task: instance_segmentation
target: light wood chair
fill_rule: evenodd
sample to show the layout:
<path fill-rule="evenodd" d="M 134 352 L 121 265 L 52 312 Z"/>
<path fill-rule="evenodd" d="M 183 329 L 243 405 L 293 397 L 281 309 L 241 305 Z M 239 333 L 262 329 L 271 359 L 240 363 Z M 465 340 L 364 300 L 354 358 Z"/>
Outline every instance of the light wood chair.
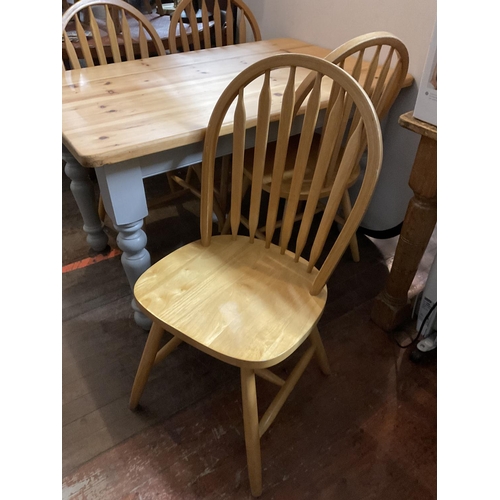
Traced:
<path fill-rule="evenodd" d="M 361 85 L 371 99 L 380 120 L 384 118 L 398 96 L 407 75 L 409 60 L 407 48 L 400 39 L 388 32 L 373 32 L 353 38 L 328 54 L 324 59 L 347 70 Z M 300 197 L 301 201 L 307 198 L 321 139 L 321 135 L 315 134 L 311 155 L 307 160 L 307 165 Z M 286 200 L 289 195 L 289 183 L 294 170 L 299 137 L 295 137 L 290 143 L 281 195 Z M 351 209 L 352 205 L 348 189 L 356 183 L 361 173 L 359 161 L 349 179 L 341 204 L 341 209 L 336 218 L 338 223 L 343 224 Z M 296 111 L 311 89 L 315 80 L 315 75 L 311 74 L 297 89 Z M 327 195 L 331 188 L 337 166 L 332 164 L 323 184 L 321 198 Z M 356 263 L 360 260 L 359 249 L 356 235 L 354 233 L 350 246 L 352 257 Z M 246 183 L 248 187 L 252 180 L 252 162 L 249 156 L 245 166 Z M 269 192 L 271 179 L 267 176 L 262 189 Z M 265 238 L 262 227 L 257 233 L 258 237 Z M 362 157 L 364 145 L 360 144 L 359 158 Z M 325 204 L 319 203 L 318 211 L 323 210 Z M 272 168 L 272 163 L 266 166 L 267 171 Z M 243 217 L 242 222 L 248 224 L 247 218 Z M 299 211 L 297 221 L 303 215 Z"/>
<path fill-rule="evenodd" d="M 163 43 L 154 28 L 144 15 L 134 7 L 122 0 L 80 0 L 63 13 L 62 23 L 63 53 L 66 53 L 69 64 L 69 69 L 77 69 L 81 68 L 80 60 L 84 60 L 86 66 L 103 65 L 110 62 L 114 63 L 165 54 Z M 131 37 L 131 26 L 138 27 L 138 34 L 136 40 Z M 97 17 L 94 10 L 99 7 L 103 8 L 104 19 Z M 80 14 L 85 14 L 88 20 L 87 24 L 82 23 Z"/>
<path fill-rule="evenodd" d="M 218 47 L 251 41 L 258 41 L 262 40 L 258 23 L 249 7 L 241 0 L 180 0 L 171 18 L 168 38 L 170 50 L 175 53 L 179 48 L 184 52 L 213 47 Z M 227 209 L 228 187 L 228 173 L 230 157 L 220 158 L 220 181 L 219 186 L 215 191 L 214 211 L 219 222 L 219 230 L 223 229 Z M 169 173 L 170 189 L 175 192 L 175 183 L 198 197 L 202 196 L 193 179 L 201 180 L 201 165 L 192 165 L 186 169 L 185 178 L 181 177 L 178 172 Z"/>
<path fill-rule="evenodd" d="M 169 30 L 169 45 L 171 52 L 176 52 L 180 47 L 184 52 L 192 50 L 230 45 L 252 41 L 261 41 L 261 34 L 257 21 L 248 6 L 241 0 L 199 0 L 196 4 L 200 6 L 198 12 L 193 4 L 195 0 L 181 0 L 171 17 L 171 22 Z M 247 35 L 251 31 L 252 38 L 247 41 Z"/>
<path fill-rule="evenodd" d="M 188 244 L 165 257 L 150 268 L 136 282 L 134 294 L 140 308 L 153 322 L 140 362 L 130 397 L 130 409 L 137 407 L 152 368 L 184 342 L 222 361 L 240 368 L 244 426 L 250 487 L 254 497 L 262 493 L 260 438 L 270 426 L 311 359 L 316 358 L 323 373 L 330 374 L 330 368 L 317 326 L 327 299 L 327 282 L 345 251 L 362 218 L 376 184 L 382 160 L 382 141 L 379 121 L 372 103 L 356 81 L 342 69 L 322 59 L 307 55 L 283 54 L 269 57 L 248 67 L 231 82 L 218 100 L 208 124 L 203 153 L 201 217 L 201 240 Z M 318 121 L 319 107 L 326 109 L 316 167 L 297 238 L 292 238 L 292 229 L 299 198 L 306 162 L 298 161 L 294 171 L 279 246 L 270 243 L 275 227 L 283 173 L 294 111 L 296 82 L 311 71 L 316 75 L 306 102 L 297 113 L 304 115 L 298 154 L 301 159 L 307 158 Z M 216 148 L 222 129 L 224 134 L 233 132 L 230 224 L 231 234 L 211 236 Z M 356 166 L 360 143 L 366 143 L 367 163 L 362 187 L 336 241 L 331 243 L 330 229 L 352 171 Z M 252 185 L 248 236 L 239 235 L 244 162 L 248 136 L 245 130 L 255 126 L 254 181 Z M 267 217 L 265 241 L 256 238 L 270 121 L 278 128 L 268 206 L 263 208 Z M 339 157 L 339 165 L 319 226 L 312 224 L 329 163 Z M 256 375 L 280 387 L 275 399 L 259 420 L 255 379 Z M 308 339 L 310 343 L 286 381 L 269 369 L 289 357 Z M 271 83 L 278 73 L 285 83 L 278 90 Z M 166 331 L 173 336 L 162 348 L 160 342 Z M 343 139 L 346 135 L 350 139 L 340 148 Z M 295 248 L 294 252 L 288 250 L 291 243 Z M 356 120 L 348 121 L 353 112 Z"/>
<path fill-rule="evenodd" d="M 180 49 L 184 52 L 209 48 L 243 43 L 247 41 L 247 33 L 252 32 L 248 41 L 258 41 L 262 39 L 258 24 L 253 14 L 247 5 L 241 0 L 181 0 L 172 15 L 169 30 L 169 46 L 172 53 Z M 218 220 L 220 232 L 223 228 L 227 210 L 229 157 L 220 158 L 220 180 L 219 185 L 215 192 L 214 212 Z M 198 186 L 201 181 L 201 165 L 192 165 L 187 168 L 184 178 L 177 172 L 168 173 L 171 192 L 176 192 L 176 184 L 185 190 L 189 190 L 195 196 L 200 197 Z"/>

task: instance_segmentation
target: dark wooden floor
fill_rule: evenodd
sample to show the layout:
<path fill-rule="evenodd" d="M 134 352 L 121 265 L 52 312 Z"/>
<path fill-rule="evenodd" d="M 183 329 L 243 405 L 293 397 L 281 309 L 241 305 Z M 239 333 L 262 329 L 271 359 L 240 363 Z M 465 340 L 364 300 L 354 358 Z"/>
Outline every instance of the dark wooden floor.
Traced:
<path fill-rule="evenodd" d="M 128 411 L 127 401 L 147 334 L 134 323 L 130 305 L 131 293 L 118 256 L 63 274 L 63 319 L 62 456 L 63 500 L 231 499 L 250 498 L 244 445 L 238 371 L 184 344 L 153 371 L 137 412 Z M 419 365 L 409 360 L 409 350 L 399 348 L 390 337 L 368 319 L 373 299 L 383 286 L 397 240 L 372 240 L 360 234 L 361 262 L 354 264 L 347 253 L 329 283 L 328 304 L 319 325 L 332 368 L 332 376 L 324 377 L 312 362 L 269 431 L 262 439 L 263 479 L 263 499 L 342 499 L 423 500 L 436 498 L 436 362 Z M 147 219 L 148 246 L 153 262 L 180 245 L 198 238 L 197 201 L 185 196 L 177 204 L 157 210 Z M 82 225 L 67 179 L 63 176 L 63 266 L 89 257 Z M 422 289 L 436 249 L 433 239 L 412 288 L 413 295 Z M 259 411 L 263 412 L 276 391 L 266 381 L 258 380 Z M 167 187 L 165 179 L 159 177 L 146 182 L 150 194 Z M 295 360 L 295 355 L 278 369 L 285 376 Z M 398 335 L 400 339 L 414 330 L 411 321 Z M 108 227 L 111 246 L 116 248 L 113 230 Z"/>

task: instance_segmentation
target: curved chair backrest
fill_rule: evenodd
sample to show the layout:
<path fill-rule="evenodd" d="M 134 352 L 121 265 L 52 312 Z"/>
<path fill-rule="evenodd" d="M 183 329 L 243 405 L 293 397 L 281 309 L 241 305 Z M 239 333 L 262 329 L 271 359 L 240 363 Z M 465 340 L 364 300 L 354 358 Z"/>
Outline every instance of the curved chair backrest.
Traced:
<path fill-rule="evenodd" d="M 373 104 L 380 121 L 384 118 L 398 96 L 406 78 L 409 64 L 409 58 L 407 48 L 401 40 L 389 32 L 373 32 L 353 38 L 328 54 L 324 59 L 346 70 L 363 87 Z M 315 81 L 315 74 L 311 73 L 297 89 L 295 112 L 297 111 L 310 91 Z M 330 186 L 339 164 L 332 164 L 325 179 L 325 189 Z M 358 161 L 362 156 L 366 145 L 361 142 L 358 154 Z M 354 179 L 359 173 L 359 162 L 353 172 Z M 354 114 L 353 118 L 355 126 L 358 116 Z"/>
<path fill-rule="evenodd" d="M 356 37 L 338 47 L 323 58 L 347 70 L 364 89 L 370 98 L 377 112 L 379 119 L 384 117 L 396 99 L 406 79 L 409 63 L 409 55 L 406 47 L 400 39 L 388 32 L 374 32 Z M 316 75 L 312 74 L 297 89 L 297 102 L 301 103 L 312 87 Z"/>
<path fill-rule="evenodd" d="M 106 65 L 111 58 L 114 63 L 124 60 L 133 60 L 137 57 L 146 58 L 152 55 L 165 55 L 165 49 L 159 35 L 145 16 L 138 10 L 123 0 L 80 0 L 70 7 L 62 16 L 62 32 L 63 48 L 66 52 L 69 63 L 71 69 L 81 68 L 80 59 L 84 59 L 86 66 Z M 99 6 L 103 7 L 104 19 L 97 19 L 93 9 Z M 71 26 L 72 33 L 67 29 Z M 84 18 L 82 22 L 82 13 Z"/>
<path fill-rule="evenodd" d="M 230 212 L 231 232 L 234 237 L 240 228 L 243 174 L 245 151 L 250 146 L 246 129 L 256 126 L 249 220 L 250 243 L 254 241 L 261 209 L 266 213 L 266 247 L 270 247 L 276 224 L 281 187 L 287 154 L 296 96 L 295 89 L 297 81 L 310 71 L 314 71 L 316 76 L 306 102 L 298 112 L 304 116 L 291 184 L 280 234 L 281 253 L 286 251 L 291 240 L 292 230 L 297 211 L 302 183 L 316 128 L 322 126 L 324 139 L 320 145 L 311 186 L 295 245 L 295 261 L 300 258 L 308 241 L 312 240 L 308 268 L 311 273 L 322 253 L 348 180 L 358 156 L 359 143 L 367 143 L 367 165 L 360 192 L 339 236 L 329 252 L 312 286 L 311 293 L 315 295 L 320 292 L 342 256 L 350 240 L 360 223 L 376 184 L 382 160 L 382 141 L 379 121 L 372 103 L 362 88 L 347 72 L 323 59 L 303 54 L 281 54 L 264 59 L 247 68 L 233 80 L 219 98 L 208 124 L 203 153 L 202 180 L 201 227 L 202 243 L 206 246 L 210 245 L 212 225 L 214 166 L 219 135 L 233 133 L 231 203 Z M 269 199 L 266 206 L 261 197 L 270 123 L 277 122 L 278 128 Z M 335 160 L 340 165 L 317 231 L 311 228 L 328 165 Z M 347 119 L 353 112 L 359 115 L 355 129 L 351 131 L 352 121 Z M 320 108 L 328 108 L 321 126 Z M 346 136 L 351 137 L 345 147 L 339 147 Z M 230 107 L 235 117 L 227 116 Z"/>
<path fill-rule="evenodd" d="M 248 6 L 241 0 L 226 0 L 225 11 L 221 8 L 219 0 L 212 0 L 213 7 L 210 11 L 206 0 L 199 0 L 200 7 L 197 13 L 192 0 L 182 0 L 177 7 L 172 15 L 169 30 L 169 48 L 172 53 L 177 52 L 177 45 L 179 41 L 183 52 L 205 48 L 217 47 L 247 42 L 248 23 L 253 36 L 253 41 L 261 41 L 261 34 L 257 21 Z"/>

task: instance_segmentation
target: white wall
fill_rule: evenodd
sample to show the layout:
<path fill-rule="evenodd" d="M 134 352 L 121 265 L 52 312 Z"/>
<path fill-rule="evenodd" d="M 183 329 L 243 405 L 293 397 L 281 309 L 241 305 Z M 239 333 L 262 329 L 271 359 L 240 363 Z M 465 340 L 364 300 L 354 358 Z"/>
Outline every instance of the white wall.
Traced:
<path fill-rule="evenodd" d="M 384 143 L 384 162 L 379 182 L 369 209 L 362 224 L 366 228 L 381 231 L 393 228 L 403 220 L 408 202 L 413 194 L 407 184 L 419 137 L 397 125 L 399 115 L 414 108 L 419 84 L 436 18 L 437 0 L 245 0 L 257 19 L 264 39 L 280 37 L 292 37 L 333 49 L 353 37 L 373 31 L 388 31 L 399 37 L 407 46 L 410 57 L 409 71 L 415 79 L 413 87 L 403 90 L 383 125 Z"/>

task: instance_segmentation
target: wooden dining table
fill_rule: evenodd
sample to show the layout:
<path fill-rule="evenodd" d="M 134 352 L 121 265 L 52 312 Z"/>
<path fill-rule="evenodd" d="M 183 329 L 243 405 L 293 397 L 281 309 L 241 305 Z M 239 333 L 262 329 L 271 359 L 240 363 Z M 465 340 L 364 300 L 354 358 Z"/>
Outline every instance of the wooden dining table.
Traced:
<path fill-rule="evenodd" d="M 203 140 L 210 115 L 219 96 L 233 78 L 249 65 L 271 55 L 283 53 L 298 53 L 324 57 L 331 50 L 290 37 L 169 55 L 62 72 L 62 131 L 63 155 L 66 162 L 65 172 L 71 180 L 71 188 L 83 218 L 88 243 L 94 251 L 102 251 L 106 248 L 108 239 L 97 213 L 93 186 L 88 170 L 94 167 L 106 211 L 118 233 L 117 244 L 122 251 L 122 264 L 132 290 L 136 280 L 152 263 L 146 247 L 147 239 L 142 227 L 148 212 L 143 179 L 196 163 L 201 161 Z M 230 152 L 232 125 L 230 119 L 223 124 L 218 152 L 222 156 Z M 147 330 L 151 322 L 140 311 L 132 298 L 135 322 Z M 272 81 L 272 92 L 283 92 L 287 76 L 278 77 Z M 297 86 L 306 75 L 299 72 L 297 76 Z M 410 86 L 412 79 L 409 74 L 406 84 Z M 251 111 L 247 118 L 252 120 Z"/>

